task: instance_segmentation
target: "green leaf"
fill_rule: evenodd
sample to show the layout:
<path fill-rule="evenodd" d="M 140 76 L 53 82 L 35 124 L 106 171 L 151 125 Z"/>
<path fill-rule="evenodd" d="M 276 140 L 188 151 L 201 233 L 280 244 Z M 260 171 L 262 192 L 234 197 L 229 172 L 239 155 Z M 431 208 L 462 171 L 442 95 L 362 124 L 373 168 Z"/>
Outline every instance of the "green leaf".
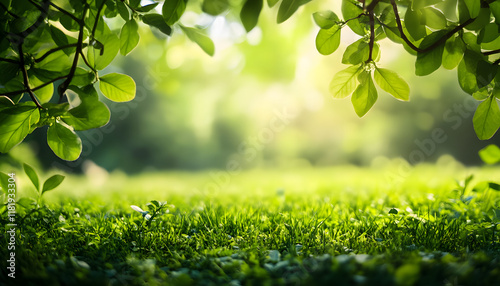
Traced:
<path fill-rule="evenodd" d="M 409 8 L 406 11 L 404 21 L 405 26 L 407 30 L 410 35 L 414 40 L 418 40 L 424 38 L 427 34 L 427 32 L 425 26 L 421 24 L 423 16 L 422 15 L 420 11 L 415 11 Z"/>
<path fill-rule="evenodd" d="M 35 64 L 35 67 L 39 69 L 44 69 L 44 70 L 60 72 L 64 72 L 70 69 L 71 65 L 71 63 L 70 58 L 63 52 L 65 51 L 59 50 L 61 51 L 54 52 L 45 58 L 40 62 Z"/>
<path fill-rule="evenodd" d="M 52 38 L 58 47 L 59 46 L 64 46 L 69 44 L 70 43 L 69 38 L 66 34 L 54 26 L 53 25 L 49 25 L 49 31 Z M 65 49 L 63 50 L 68 56 L 72 54 L 75 50 L 77 48 L 73 48 L 71 49 Z M 73 38 L 72 42 L 76 42 Z"/>
<path fill-rule="evenodd" d="M 60 185 L 63 181 L 65 178 L 65 176 L 57 174 L 52 176 L 45 181 L 43 185 L 42 194 L 46 192 L 54 189 Z"/>
<path fill-rule="evenodd" d="M 58 122 L 56 122 L 52 125 L 48 127 L 47 134 L 47 142 L 52 151 L 59 157 L 64 160 L 71 161 L 77 160 L 81 153 L 82 149 L 82 144 L 81 140 L 76 133 L 65 125 Z"/>
<path fill-rule="evenodd" d="M 469 12 L 469 14 L 471 18 L 475 18 L 478 17 L 481 7 L 481 0 L 464 0 L 466 6 Z"/>
<path fill-rule="evenodd" d="M 263 7 L 263 0 L 247 0 L 243 6 L 241 11 L 240 14 L 240 18 L 246 31 L 249 32 L 257 25 L 260 14 Z"/>
<path fill-rule="evenodd" d="M 417 53 L 417 59 L 415 63 L 415 74 L 418 76 L 425 76 L 430 74 L 437 70 L 441 66 L 442 62 L 442 57 L 444 49 L 444 45 L 443 44 L 427 52 L 421 53 L 422 52 Z"/>
<path fill-rule="evenodd" d="M 443 53 L 442 63 L 443 67 L 450 70 L 456 68 L 462 59 L 465 51 L 466 47 L 461 38 L 459 37 L 452 37 L 446 41 L 445 46 Z"/>
<path fill-rule="evenodd" d="M 125 102 L 134 99 L 136 91 L 136 85 L 134 81 L 130 76 L 122 74 L 116 73 L 110 73 L 99 78 L 100 82 L 99 87 L 104 96 L 113 101 L 118 102 Z"/>
<path fill-rule="evenodd" d="M 120 35 L 120 53 L 125 56 L 128 54 L 138 45 L 140 37 L 138 31 L 138 27 L 139 29 L 137 22 L 133 19 L 124 24 L 121 30 Z"/>
<path fill-rule="evenodd" d="M 117 2 L 116 0 L 116 7 L 118 12 L 124 21 L 129 21 L 130 17 L 128 8 L 126 6 L 122 1 L 118 0 Z"/>
<path fill-rule="evenodd" d="M 168 0 L 170 1 L 165 1 L 162 8 L 162 13 L 163 17 L 165 20 L 166 24 L 170 26 L 176 23 L 180 18 L 183 14 L 186 8 L 186 6 L 187 0 Z"/>
<path fill-rule="evenodd" d="M 210 15 L 211 15 L 215 16 L 220 14 L 227 10 L 229 6 L 229 4 L 228 0 L 204 0 L 202 4 L 202 11 Z"/>
<path fill-rule="evenodd" d="M 473 118 L 473 123 L 476 134 L 480 140 L 486 140 L 491 138 L 496 132 L 500 126 L 500 110 L 496 101 L 495 97 L 490 96 L 487 100 L 483 101 L 477 108 Z"/>
<path fill-rule="evenodd" d="M 338 17 L 334 12 L 329 10 L 324 10 L 326 11 L 321 11 L 313 13 L 313 18 L 316 24 L 322 29 L 328 29 L 339 22 L 339 18 Z"/>
<path fill-rule="evenodd" d="M 370 51 L 369 44 L 362 38 L 351 44 L 347 47 L 343 55 L 342 62 L 344 64 L 350 64 L 355 65 L 359 64 L 368 60 Z M 373 47 L 372 56 L 374 60 L 379 57 L 380 53 L 379 45 L 376 42 Z"/>
<path fill-rule="evenodd" d="M 0 114 L 0 152 L 5 153 L 24 140 L 25 137 L 31 132 L 31 126 L 39 122 L 40 116 L 38 108 L 31 103 L 20 104 L 3 110 Z"/>
<path fill-rule="evenodd" d="M 154 9 L 159 3 L 157 2 L 158 3 L 154 3 L 143 6 L 136 9 L 137 12 L 139 12 L 143 13 L 148 12 Z"/>
<path fill-rule="evenodd" d="M 488 185 L 489 188 L 496 191 L 500 191 L 500 184 L 495 183 L 493 182 L 489 182 Z"/>
<path fill-rule="evenodd" d="M 500 25 L 500 1 L 495 1 L 490 3 L 489 2 L 489 7 L 491 11 L 491 12 L 495 18 L 495 23 Z"/>
<path fill-rule="evenodd" d="M 496 75 L 498 70 L 498 66 L 497 64 L 493 64 L 483 60 L 482 60 L 477 63 L 476 73 L 476 77 L 477 85 L 479 89 L 488 85 L 493 79 Z"/>
<path fill-rule="evenodd" d="M 86 130 L 101 127 L 107 124 L 110 119 L 110 112 L 108 108 L 104 103 L 100 102 L 96 91 L 92 84 L 81 89 L 77 87 L 70 87 L 70 89 L 76 92 L 81 100 L 81 104 L 76 107 L 69 110 L 63 118 L 64 122 L 71 126 L 76 130 Z"/>
<path fill-rule="evenodd" d="M 353 19 L 346 24 L 351 28 L 352 31 L 361 36 L 365 36 L 365 30 L 364 26 L 360 23 L 359 19 L 354 19 L 355 18 L 364 13 L 362 8 L 359 6 L 359 2 L 352 0 L 342 0 L 342 4 L 341 8 L 342 14 L 344 19 Z"/>
<path fill-rule="evenodd" d="M 213 56 L 215 52 L 215 47 L 213 42 L 209 37 L 205 35 L 199 30 L 194 28 L 186 27 L 181 25 L 180 27 L 190 40 L 194 42 L 200 46 L 208 55 Z"/>
<path fill-rule="evenodd" d="M 345 69 L 335 74 L 330 84 L 329 89 L 334 98 L 344 98 L 348 96 L 356 89 L 357 83 L 356 77 L 362 68 L 359 64 L 358 66 L 352 66 Z"/>
<path fill-rule="evenodd" d="M 95 76 L 93 72 L 82 68 L 80 67 L 75 68 L 75 73 L 70 85 L 83 86 L 87 85 L 92 83 L 95 78 Z"/>
<path fill-rule="evenodd" d="M 150 26 L 154 27 L 158 29 L 165 34 L 169 36 L 171 35 L 172 31 L 171 27 L 166 23 L 164 18 L 161 15 L 157 14 L 148 14 L 143 16 L 142 21 L 146 24 Z"/>
<path fill-rule="evenodd" d="M 38 99 L 41 104 L 43 104 L 49 102 L 52 97 L 54 93 L 54 89 L 53 84 L 49 84 L 41 88 L 36 90 L 34 93 Z M 30 75 L 32 74 L 31 69 L 28 73 L 30 74 L 29 81 L 30 88 L 34 88 L 40 86 L 45 83 L 45 82 L 34 75 Z"/>
<path fill-rule="evenodd" d="M 106 24 L 104 25 L 103 31 L 97 31 L 95 36 L 96 40 L 104 46 L 102 48 L 98 46 L 93 47 L 89 47 L 87 53 L 87 59 L 90 65 L 91 66 L 98 70 L 102 70 L 111 63 L 117 54 L 120 48 L 120 41 L 114 33 L 110 31 Z"/>
<path fill-rule="evenodd" d="M 389 214 L 398 214 L 398 210 L 394 208 L 392 208 L 389 212 Z"/>
<path fill-rule="evenodd" d="M 442 12 L 435 8 L 431 7 L 427 7 L 423 9 L 422 10 L 422 19 L 426 26 L 427 26 L 433 29 L 442 29 L 446 27 L 447 25 L 447 20 L 445 16 Z M 407 28 L 409 28 L 408 25 Z"/>
<path fill-rule="evenodd" d="M 397 99 L 407 101 L 409 100 L 410 91 L 409 86 L 404 79 L 394 72 L 386 69 L 376 67 L 374 74 L 374 78 L 379 87 L 393 96 Z"/>
<path fill-rule="evenodd" d="M 16 77 L 16 75 L 20 72 L 19 65 L 15 63 L 5 62 L 0 61 L 0 70 L 2 71 L 0 74 L 0 85 L 3 85 L 7 83 L 11 80 Z"/>
<path fill-rule="evenodd" d="M 280 0 L 267 0 L 268 6 L 271 7 L 275 6 Z"/>
<path fill-rule="evenodd" d="M 39 179 L 37 174 L 35 170 L 29 165 L 25 163 L 24 162 L 23 167 L 25 172 L 36 189 L 38 193 L 40 189 L 39 183 Z"/>
<path fill-rule="evenodd" d="M 356 114 L 360 117 L 364 116 L 372 107 L 376 101 L 378 97 L 377 91 L 371 76 L 371 72 L 365 71 L 358 76 L 360 83 L 352 95 L 351 100 L 355 110 Z"/>
<path fill-rule="evenodd" d="M 478 154 L 484 163 L 492 165 L 497 163 L 500 162 L 500 149 L 497 145 L 491 144 L 480 150 Z"/>
<path fill-rule="evenodd" d="M 340 43 L 341 29 L 340 25 L 335 25 L 328 29 L 320 29 L 316 38 L 316 47 L 319 52 L 323 55 L 328 55 L 334 52 L 338 48 Z"/>
<path fill-rule="evenodd" d="M 3 192 L 6 194 L 8 193 L 8 180 L 10 177 L 10 176 L 2 172 L 0 172 L 0 186 Z"/>
<path fill-rule="evenodd" d="M 458 66 L 457 73 L 460 87 L 467 93 L 472 94 L 479 90 L 477 83 L 476 74 L 478 62 L 482 60 L 481 56 L 470 50 L 466 50 L 462 59 L 462 60 Z"/>
<path fill-rule="evenodd" d="M 312 0 L 283 0 L 279 8 L 277 18 L 277 24 L 282 23 L 292 16 L 298 9 L 301 6 L 311 1 Z"/>

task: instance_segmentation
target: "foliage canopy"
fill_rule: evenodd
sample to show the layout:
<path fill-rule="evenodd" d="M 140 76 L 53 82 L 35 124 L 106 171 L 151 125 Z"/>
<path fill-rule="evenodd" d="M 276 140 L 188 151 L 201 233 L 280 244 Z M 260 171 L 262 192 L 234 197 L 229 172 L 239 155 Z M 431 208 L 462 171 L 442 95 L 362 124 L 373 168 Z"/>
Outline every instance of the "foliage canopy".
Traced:
<path fill-rule="evenodd" d="M 100 74 L 119 53 L 126 57 L 138 44 L 140 39 L 139 26 L 141 22 L 168 36 L 179 30 L 211 56 L 215 53 L 215 46 L 203 28 L 183 26 L 180 20 L 185 11 L 199 4 L 204 13 L 212 15 L 225 15 L 228 10 L 240 11 L 239 15 L 246 32 L 255 29 L 264 6 L 264 0 L 231 1 L 227 0 L 169 0 L 144 4 L 139 0 L 0 0 L 0 109 L 0 152 L 6 153 L 37 128 L 48 126 L 47 143 L 56 155 L 65 160 L 75 160 L 81 155 L 82 143 L 76 132 L 104 126 L 110 119 L 110 109 L 99 99 L 97 87 L 106 98 L 116 102 L 131 101 L 135 96 L 136 83 L 130 76 L 118 73 Z M 442 66 L 447 69 L 457 69 L 460 87 L 480 102 L 473 119 L 474 128 L 479 138 L 484 140 L 492 137 L 500 126 L 500 110 L 498 106 L 500 78 L 498 71 L 500 47 L 500 1 L 484 0 L 424 0 L 420 1 L 400 0 L 343 0 L 341 8 L 342 18 L 332 11 L 320 11 L 313 14 L 314 21 L 320 28 L 315 41 L 318 53 L 329 56 L 339 48 L 342 30 L 347 27 L 361 37 L 345 48 L 342 63 L 350 66 L 334 75 L 329 89 L 335 98 L 344 98 L 350 95 L 356 114 L 362 118 L 372 107 L 379 97 L 376 85 L 399 100 L 408 101 L 411 87 L 396 73 L 378 65 L 382 54 L 378 41 L 387 38 L 400 45 L 408 52 L 416 56 L 415 73 L 419 76 L 428 76 Z M 267 0 L 268 7 L 279 5 L 276 23 L 286 22 L 302 5 L 308 4 L 311 0 Z M 112 30 L 105 19 L 120 18 L 125 22 L 120 29 Z"/>

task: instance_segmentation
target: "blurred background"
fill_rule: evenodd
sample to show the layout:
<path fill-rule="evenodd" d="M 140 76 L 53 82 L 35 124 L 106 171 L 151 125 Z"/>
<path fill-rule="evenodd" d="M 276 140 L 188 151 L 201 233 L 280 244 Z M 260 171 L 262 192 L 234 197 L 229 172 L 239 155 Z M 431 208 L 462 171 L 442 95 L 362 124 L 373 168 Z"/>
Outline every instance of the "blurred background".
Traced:
<path fill-rule="evenodd" d="M 450 155 L 465 165 L 481 164 L 476 152 L 487 144 L 500 143 L 499 134 L 487 141 L 477 140 L 472 124 L 473 112 L 478 103 L 459 88 L 456 72 L 441 69 L 429 76 L 420 78 L 414 75 L 414 57 L 408 54 L 399 46 L 386 39 L 381 41 L 381 59 L 377 66 L 397 71 L 409 84 L 411 89 L 410 102 L 401 102 L 379 89 L 379 99 L 370 112 L 362 118 L 357 118 L 349 98 L 335 101 L 329 93 L 328 86 L 335 73 L 347 67 L 340 62 L 346 46 L 359 38 L 346 27 L 342 30 L 342 45 L 332 56 L 322 56 L 315 50 L 315 37 L 318 29 L 314 24 L 311 14 L 319 10 L 330 9 L 340 14 L 339 1 L 315 1 L 304 8 L 283 24 L 276 24 L 277 7 L 271 8 L 265 5 L 257 27 L 247 35 L 238 18 L 239 11 L 230 12 L 226 17 L 214 17 L 202 14 L 196 1 L 190 1 L 193 5 L 180 21 L 187 26 L 199 25 L 208 28 L 209 35 L 215 42 L 216 54 L 211 58 L 177 30 L 170 39 L 142 25 L 140 45 L 127 57 L 118 55 L 113 64 L 102 73 L 119 72 L 132 76 L 137 84 L 137 98 L 128 103 L 115 103 L 104 100 L 111 110 L 112 117 L 108 125 L 102 128 L 79 133 L 83 142 L 83 151 L 80 159 L 74 162 L 62 161 L 53 154 L 46 144 L 46 129 L 39 129 L 7 155 L 1 155 L 0 164 L 15 164 L 16 160 L 47 169 L 55 168 L 68 172 L 78 173 L 97 166 L 108 171 L 121 170 L 127 173 L 135 173 L 166 169 L 189 170 L 267 167 L 271 168 L 340 165 L 348 164 L 368 166 L 396 158 L 402 158 L 412 164 L 436 161 L 444 155 Z M 111 27 L 118 28 L 120 23 L 110 23 Z"/>

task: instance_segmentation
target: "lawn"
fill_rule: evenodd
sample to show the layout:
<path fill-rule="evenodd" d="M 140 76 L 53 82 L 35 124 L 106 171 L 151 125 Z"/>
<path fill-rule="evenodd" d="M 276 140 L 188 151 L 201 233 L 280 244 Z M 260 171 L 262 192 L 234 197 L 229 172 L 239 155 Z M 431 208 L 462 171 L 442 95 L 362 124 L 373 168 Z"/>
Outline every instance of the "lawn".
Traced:
<path fill-rule="evenodd" d="M 496 184 L 483 183 L 500 180 L 500 167 L 466 168 L 450 159 L 435 164 L 406 168 L 399 162 L 381 162 L 369 168 L 347 166 L 330 168 L 274 169 L 259 169 L 230 174 L 221 171 L 187 172 L 150 172 L 140 175 L 130 176 L 117 172 L 109 174 L 97 169 L 84 176 L 69 175 L 57 189 L 45 193 L 39 207 L 28 204 L 28 200 L 19 200 L 16 207 L 15 258 L 15 279 L 8 278 L 9 269 L 2 267 L 1 282 L 23 285 L 323 285 L 496 285 L 500 279 L 500 193 Z M 35 197 L 27 177 L 20 171 L 16 171 L 19 197 Z M 1 257 L 8 257 L 9 228 L 6 209 L 3 209 Z M 132 204 L 149 211 L 148 215 L 133 210 Z"/>

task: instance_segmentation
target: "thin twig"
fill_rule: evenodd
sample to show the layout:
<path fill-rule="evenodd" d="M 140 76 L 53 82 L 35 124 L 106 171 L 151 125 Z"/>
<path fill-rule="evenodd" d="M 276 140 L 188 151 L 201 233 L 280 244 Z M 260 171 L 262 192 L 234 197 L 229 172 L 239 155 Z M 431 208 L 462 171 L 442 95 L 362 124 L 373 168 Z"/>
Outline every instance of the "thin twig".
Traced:
<path fill-rule="evenodd" d="M 483 55 L 487 56 L 495 54 L 500 53 L 500 49 L 496 49 L 498 50 L 486 51 L 488 52 L 482 52 Z"/>
<path fill-rule="evenodd" d="M 20 17 L 13 13 L 9 11 L 7 7 L 2 3 L 0 1 L 0 8 L 4 9 L 8 14 L 17 19 L 17 18 L 21 18 Z"/>
<path fill-rule="evenodd" d="M 85 64 L 95 73 L 97 73 L 97 71 L 91 66 L 83 53 L 83 51 L 80 51 L 80 54 Z"/>
<path fill-rule="evenodd" d="M 70 44 L 62 46 L 59 46 L 48 51 L 43 55 L 39 58 L 35 59 L 35 62 L 38 63 L 42 61 L 48 56 L 53 53 L 58 51 L 61 50 L 73 47 L 77 47 L 77 43 L 73 43 L 75 44 Z"/>
<path fill-rule="evenodd" d="M 28 74 L 26 69 L 24 60 L 24 56 L 22 48 L 23 43 L 21 42 L 18 47 L 20 56 L 20 66 L 22 71 L 24 84 L 26 88 L 28 93 L 30 96 L 32 100 L 39 109 L 43 109 L 33 92 L 29 86 Z"/>
<path fill-rule="evenodd" d="M 71 68 L 67 78 L 66 79 L 61 85 L 59 88 L 60 95 L 60 99 L 61 101 L 63 97 L 65 92 L 72 80 L 74 76 L 78 63 L 78 59 L 80 54 L 82 50 L 83 39 L 84 33 L 84 27 L 85 29 L 84 21 L 88 6 L 86 5 L 84 9 L 79 32 L 76 50 Z"/>
<path fill-rule="evenodd" d="M 100 7 L 98 9 L 96 16 L 96 20 L 92 29 L 91 36 L 92 40 L 94 37 L 95 33 L 99 20 L 100 13 L 103 8 L 106 1 L 107 0 L 103 0 Z"/>
<path fill-rule="evenodd" d="M 12 59 L 4 58 L 0 58 L 0 61 L 7 62 L 15 64 L 18 64 L 19 62 Z"/>
<path fill-rule="evenodd" d="M 32 88 L 31 91 L 35 91 L 44 87 L 57 81 L 58 80 L 64 79 L 68 77 L 68 75 L 64 75 L 66 76 L 61 76 L 44 83 L 39 86 Z M 28 92 L 27 88 L 22 90 L 19 90 L 5 93 L 1 93 L 0 96 L 6 96 L 8 97 L 22 93 Z"/>
<path fill-rule="evenodd" d="M 466 26 L 473 22 L 476 18 L 471 18 L 456 27 L 438 40 L 432 44 L 427 47 L 423 48 L 417 47 L 410 41 L 404 33 L 402 26 L 401 20 L 398 12 L 397 5 L 394 0 L 390 0 L 393 7 L 393 11 L 394 11 L 398 29 L 400 33 L 400 37 L 407 43 L 409 47 L 416 51 L 420 53 L 424 53 L 429 51 L 433 49 L 442 44 L 457 32 L 461 30 Z"/>

